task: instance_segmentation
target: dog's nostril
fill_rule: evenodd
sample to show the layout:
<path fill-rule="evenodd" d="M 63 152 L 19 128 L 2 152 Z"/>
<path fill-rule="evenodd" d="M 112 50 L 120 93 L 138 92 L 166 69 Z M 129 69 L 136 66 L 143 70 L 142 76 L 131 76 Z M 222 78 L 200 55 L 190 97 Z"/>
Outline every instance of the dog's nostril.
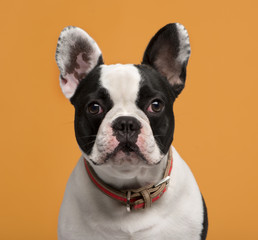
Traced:
<path fill-rule="evenodd" d="M 138 127 L 136 123 L 135 125 L 133 121 L 129 121 L 128 124 L 128 130 L 129 130 L 133 131 L 138 129 Z"/>
<path fill-rule="evenodd" d="M 128 126 L 127 125 L 126 121 L 123 120 L 121 123 L 121 128 L 119 129 L 123 131 L 123 132 L 127 131 Z"/>

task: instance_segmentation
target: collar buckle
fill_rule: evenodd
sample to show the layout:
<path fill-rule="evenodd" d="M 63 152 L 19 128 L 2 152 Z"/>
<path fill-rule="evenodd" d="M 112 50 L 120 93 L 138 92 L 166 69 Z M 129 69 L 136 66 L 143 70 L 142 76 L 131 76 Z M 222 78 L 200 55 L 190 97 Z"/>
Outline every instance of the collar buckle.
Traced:
<path fill-rule="evenodd" d="M 159 182 L 155 185 L 154 186 L 155 188 L 163 184 L 164 183 L 166 183 L 167 186 L 170 180 L 170 176 L 168 176 L 164 178 Z"/>

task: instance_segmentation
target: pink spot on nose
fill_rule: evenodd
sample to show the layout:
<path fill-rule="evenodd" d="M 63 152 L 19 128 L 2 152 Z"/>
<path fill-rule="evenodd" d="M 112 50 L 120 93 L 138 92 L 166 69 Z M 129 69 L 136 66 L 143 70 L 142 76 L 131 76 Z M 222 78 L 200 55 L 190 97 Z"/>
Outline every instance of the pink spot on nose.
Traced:
<path fill-rule="evenodd" d="M 114 149 L 118 146 L 119 142 L 117 141 L 116 137 L 112 136 L 111 138 L 110 136 L 109 146 Z"/>
<path fill-rule="evenodd" d="M 145 145 L 145 141 L 146 141 L 141 133 L 139 136 L 138 134 L 138 138 L 136 144 L 142 152 L 143 150 L 144 152 Z"/>

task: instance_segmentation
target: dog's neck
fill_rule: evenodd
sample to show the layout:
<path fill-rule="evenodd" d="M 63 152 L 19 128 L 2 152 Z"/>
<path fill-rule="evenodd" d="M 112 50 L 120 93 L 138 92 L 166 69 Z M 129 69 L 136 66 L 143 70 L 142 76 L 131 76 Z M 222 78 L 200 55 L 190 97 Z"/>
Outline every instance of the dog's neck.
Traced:
<path fill-rule="evenodd" d="M 118 190 L 134 189 L 138 188 L 143 187 L 150 184 L 155 184 L 162 180 L 167 164 L 168 154 L 160 161 L 160 163 L 156 165 L 148 165 L 143 163 L 138 165 L 132 165 L 127 164 L 126 166 L 117 166 L 110 164 L 105 164 L 97 166 L 98 165 L 91 165 L 93 169 L 97 175 L 103 182 L 112 187 Z"/>

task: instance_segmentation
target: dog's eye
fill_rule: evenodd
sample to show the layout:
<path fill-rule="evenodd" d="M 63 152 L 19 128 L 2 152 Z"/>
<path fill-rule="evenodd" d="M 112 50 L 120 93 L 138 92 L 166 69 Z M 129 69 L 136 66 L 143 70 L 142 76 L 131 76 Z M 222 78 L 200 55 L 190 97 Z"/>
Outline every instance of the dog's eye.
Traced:
<path fill-rule="evenodd" d="M 94 102 L 88 105 L 88 109 L 87 109 L 90 114 L 95 115 L 102 113 L 103 111 L 102 107 L 98 104 L 98 103 Z"/>
<path fill-rule="evenodd" d="M 153 113 L 157 113 L 161 112 L 164 108 L 164 103 L 159 100 L 154 100 L 149 106 L 147 110 L 149 112 Z"/>

